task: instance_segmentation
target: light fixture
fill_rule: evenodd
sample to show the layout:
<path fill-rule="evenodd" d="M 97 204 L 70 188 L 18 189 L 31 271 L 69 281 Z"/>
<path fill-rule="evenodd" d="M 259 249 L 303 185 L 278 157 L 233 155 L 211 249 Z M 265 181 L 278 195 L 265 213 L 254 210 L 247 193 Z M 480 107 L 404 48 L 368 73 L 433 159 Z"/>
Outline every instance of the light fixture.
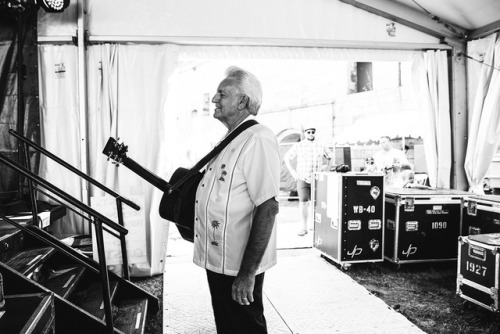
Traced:
<path fill-rule="evenodd" d="M 70 0 L 34 0 L 35 4 L 39 4 L 41 8 L 48 12 L 60 12 L 64 11 L 64 9 L 68 7 L 70 3 Z"/>
<path fill-rule="evenodd" d="M 27 8 L 37 6 L 41 8 L 47 12 L 61 12 L 70 5 L 70 0 L 0 0 L 0 8 L 5 7 L 19 11 L 23 11 Z"/>

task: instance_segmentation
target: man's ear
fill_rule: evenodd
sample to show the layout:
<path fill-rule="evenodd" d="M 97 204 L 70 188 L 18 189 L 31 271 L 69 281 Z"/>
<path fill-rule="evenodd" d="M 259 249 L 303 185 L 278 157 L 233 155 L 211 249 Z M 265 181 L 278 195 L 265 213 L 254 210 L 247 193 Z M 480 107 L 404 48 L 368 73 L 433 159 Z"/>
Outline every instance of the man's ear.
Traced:
<path fill-rule="evenodd" d="M 242 110 L 243 109 L 247 106 L 249 100 L 248 96 L 244 95 L 243 95 L 241 100 L 239 104 L 238 105 L 238 109 Z"/>

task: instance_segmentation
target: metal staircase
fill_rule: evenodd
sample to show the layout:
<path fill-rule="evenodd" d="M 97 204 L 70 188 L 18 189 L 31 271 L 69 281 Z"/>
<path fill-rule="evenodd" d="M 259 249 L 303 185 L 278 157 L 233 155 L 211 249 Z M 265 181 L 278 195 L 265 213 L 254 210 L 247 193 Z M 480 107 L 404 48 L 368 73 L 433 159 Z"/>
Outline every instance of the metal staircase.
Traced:
<path fill-rule="evenodd" d="M 13 308 L 23 301 L 44 298 L 53 299 L 53 312 L 50 307 L 43 308 L 44 314 L 49 313 L 53 316 L 36 316 L 26 317 L 26 321 L 35 323 L 45 319 L 47 324 L 24 324 L 30 330 L 25 333 L 144 333 L 147 315 L 157 313 L 159 306 L 158 298 L 129 281 L 128 264 L 126 253 L 125 236 L 128 232 L 123 226 L 122 202 L 138 210 L 137 205 L 125 199 L 35 144 L 11 130 L 11 134 L 41 152 L 116 198 L 119 223 L 114 222 L 33 173 L 28 169 L 8 159 L 0 154 L 0 162 L 6 164 L 28 179 L 32 201 L 33 219 L 23 224 L 0 212 L 0 219 L 4 225 L 0 232 L 0 273 L 3 278 L 3 287 L 6 302 L 3 315 L 0 319 L 0 333 L 8 334 L 16 328 L 6 319 L 14 319 L 11 312 L 19 312 L 19 307 Z M 39 226 L 34 191 L 43 191 L 42 188 L 55 195 L 69 209 L 77 211 L 94 226 L 96 237 L 94 241 L 97 245 L 99 260 L 95 261 L 64 240 L 59 240 Z M 108 270 L 106 263 L 103 229 L 118 238 L 121 244 L 124 273 L 123 278 Z M 12 228 L 5 228 L 5 224 L 10 224 Z M 26 312 L 34 312 L 26 306 Z M 51 305 L 49 300 L 43 305 Z"/>

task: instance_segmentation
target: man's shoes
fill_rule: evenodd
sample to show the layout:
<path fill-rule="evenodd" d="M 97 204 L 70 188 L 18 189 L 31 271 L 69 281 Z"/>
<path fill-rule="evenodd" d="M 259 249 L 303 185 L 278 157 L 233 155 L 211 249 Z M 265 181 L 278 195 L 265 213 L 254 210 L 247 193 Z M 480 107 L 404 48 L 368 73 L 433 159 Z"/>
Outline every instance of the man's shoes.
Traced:
<path fill-rule="evenodd" d="M 307 230 L 303 229 L 302 229 L 296 234 L 299 236 L 303 236 L 307 234 L 308 233 Z"/>

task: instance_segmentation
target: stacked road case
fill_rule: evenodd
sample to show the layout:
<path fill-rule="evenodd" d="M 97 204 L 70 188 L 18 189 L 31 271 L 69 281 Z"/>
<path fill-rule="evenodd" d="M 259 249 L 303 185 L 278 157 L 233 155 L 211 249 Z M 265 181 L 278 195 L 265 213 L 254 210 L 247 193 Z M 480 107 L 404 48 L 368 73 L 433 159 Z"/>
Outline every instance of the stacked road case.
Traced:
<path fill-rule="evenodd" d="M 462 235 L 469 235 L 493 233 L 500 233 L 500 196 L 496 195 L 479 196 L 475 196 L 467 196 L 462 199 Z"/>
<path fill-rule="evenodd" d="M 398 264 L 414 262 L 424 262 L 453 260 L 457 259 L 456 243 L 460 235 L 461 203 L 462 199 L 467 193 L 462 191 L 452 190 L 432 190 L 404 188 L 387 188 L 385 195 L 385 236 L 384 253 L 387 260 Z"/>
<path fill-rule="evenodd" d="M 383 250 L 384 232 L 383 228 L 384 212 L 384 180 L 382 174 L 373 174 L 348 172 L 349 173 L 315 173 L 312 189 L 312 198 L 314 213 L 314 246 L 324 255 L 345 268 L 349 267 L 351 263 L 370 262 L 381 262 L 384 258 Z"/>
<path fill-rule="evenodd" d="M 457 294 L 461 297 L 494 312 L 499 312 L 499 297 L 500 279 L 499 273 L 500 251 L 500 234 L 495 233 L 491 234 L 482 234 L 459 237 L 458 250 L 459 259 L 457 267 Z"/>

